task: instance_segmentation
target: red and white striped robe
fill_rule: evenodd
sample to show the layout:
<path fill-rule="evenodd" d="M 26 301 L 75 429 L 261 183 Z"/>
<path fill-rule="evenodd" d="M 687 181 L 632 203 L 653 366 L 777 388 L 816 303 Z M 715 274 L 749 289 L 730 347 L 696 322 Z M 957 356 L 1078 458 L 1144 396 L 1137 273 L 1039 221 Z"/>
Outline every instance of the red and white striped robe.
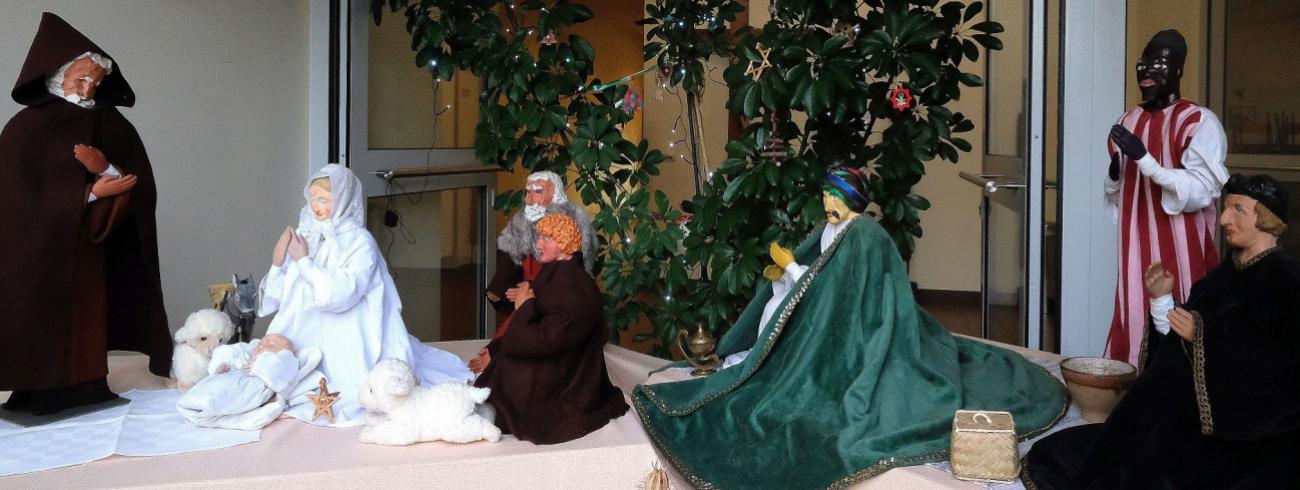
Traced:
<path fill-rule="evenodd" d="M 1119 273 L 1114 315 L 1105 350 L 1106 357 L 1136 364 L 1149 310 L 1149 303 L 1143 279 L 1146 268 L 1153 262 L 1161 262 L 1174 276 L 1173 296 L 1180 304 L 1186 299 L 1193 284 L 1218 264 L 1219 258 L 1215 244 L 1217 213 L 1215 201 L 1196 211 L 1169 215 L 1162 206 L 1162 187 L 1140 172 L 1136 161 L 1130 160 L 1108 139 L 1109 154 L 1118 154 L 1121 171 L 1119 202 Z M 1137 106 L 1118 122 L 1139 137 L 1152 157 L 1165 169 L 1183 169 L 1183 156 L 1202 122 L 1201 106 L 1181 98 L 1163 111 L 1149 111 Z M 1216 120 L 1214 130 L 1221 131 Z M 1211 163 L 1222 166 L 1222 161 Z"/>

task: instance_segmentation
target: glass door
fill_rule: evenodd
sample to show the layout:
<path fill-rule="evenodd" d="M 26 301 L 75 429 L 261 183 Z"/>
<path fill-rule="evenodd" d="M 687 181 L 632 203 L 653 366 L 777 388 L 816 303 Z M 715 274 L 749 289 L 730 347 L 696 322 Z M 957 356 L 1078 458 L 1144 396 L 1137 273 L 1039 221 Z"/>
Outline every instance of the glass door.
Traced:
<path fill-rule="evenodd" d="M 982 188 L 980 215 L 982 220 L 981 269 L 981 336 L 990 340 L 1037 349 L 1050 347 L 1044 338 L 1047 310 L 1044 299 L 1044 269 L 1045 245 L 1052 226 L 1044 221 L 1045 208 L 1055 209 L 1055 202 L 1044 202 L 1046 191 L 1055 188 L 1055 183 L 1047 179 L 1044 135 L 1046 118 L 1047 47 L 1049 8 L 1047 0 L 988 0 L 988 19 L 1001 23 L 1004 50 L 987 52 L 985 148 L 981 173 L 963 173 L 962 177 Z"/>
<path fill-rule="evenodd" d="M 414 57 L 402 15 L 386 15 L 383 24 L 375 26 L 368 11 L 369 2 L 349 2 L 345 84 L 348 102 L 341 118 L 346 121 L 343 159 L 362 181 L 368 200 L 367 224 L 388 263 L 402 301 L 402 315 L 408 331 L 424 342 L 486 338 L 494 332 L 494 314 L 486 305 L 483 296 L 488 271 L 494 270 L 495 255 L 489 253 L 495 230 L 495 213 L 492 209 L 498 169 L 484 166 L 473 157 L 473 131 L 479 120 L 478 99 L 482 83 L 470 73 L 462 71 L 449 80 L 437 80 L 427 67 L 413 65 Z"/>

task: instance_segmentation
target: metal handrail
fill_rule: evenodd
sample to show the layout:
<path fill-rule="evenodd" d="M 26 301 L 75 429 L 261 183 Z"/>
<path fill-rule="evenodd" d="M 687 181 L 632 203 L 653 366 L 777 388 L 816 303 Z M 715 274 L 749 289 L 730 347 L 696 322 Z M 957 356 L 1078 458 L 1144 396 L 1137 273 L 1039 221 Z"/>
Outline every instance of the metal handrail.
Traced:
<path fill-rule="evenodd" d="M 393 169 L 384 169 L 372 171 L 369 173 L 388 181 L 400 178 L 435 176 L 455 175 L 475 173 L 481 173 L 500 172 L 505 170 L 501 168 L 477 165 L 472 166 L 446 167 L 440 168 L 420 167 Z"/>

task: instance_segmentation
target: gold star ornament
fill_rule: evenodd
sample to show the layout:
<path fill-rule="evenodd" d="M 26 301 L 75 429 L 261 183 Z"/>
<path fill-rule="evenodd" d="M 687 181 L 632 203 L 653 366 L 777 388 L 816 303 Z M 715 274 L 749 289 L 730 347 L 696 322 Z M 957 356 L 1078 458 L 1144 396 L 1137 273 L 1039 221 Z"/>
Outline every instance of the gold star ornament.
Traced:
<path fill-rule="evenodd" d="M 747 68 L 744 74 L 756 80 L 761 76 L 763 71 L 772 66 L 768 59 L 771 48 L 764 48 L 758 47 L 756 49 L 761 58 L 757 66 L 751 66 Z"/>
<path fill-rule="evenodd" d="M 323 376 L 319 381 L 319 391 L 314 394 L 308 394 L 307 398 L 311 401 L 315 408 L 312 418 L 313 421 L 323 415 L 327 418 L 328 423 L 333 424 L 334 420 L 332 405 L 338 401 L 340 397 L 340 392 L 329 392 L 326 384 L 326 380 Z"/>

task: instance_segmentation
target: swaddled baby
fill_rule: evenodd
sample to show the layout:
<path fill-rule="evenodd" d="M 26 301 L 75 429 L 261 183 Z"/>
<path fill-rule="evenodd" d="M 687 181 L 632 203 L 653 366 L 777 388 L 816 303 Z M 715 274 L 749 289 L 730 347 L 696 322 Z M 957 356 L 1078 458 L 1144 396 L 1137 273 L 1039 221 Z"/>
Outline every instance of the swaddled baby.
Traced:
<path fill-rule="evenodd" d="M 213 352 L 213 356 L 208 367 L 209 375 L 223 374 L 237 368 L 252 375 L 254 367 L 261 358 L 268 358 L 258 370 L 261 377 L 269 377 L 268 385 L 277 378 L 277 370 L 284 371 L 289 364 L 285 360 L 292 360 L 293 373 L 297 371 L 297 366 L 294 345 L 287 337 L 277 334 L 271 334 L 247 343 L 241 343 L 218 346 Z"/>
<path fill-rule="evenodd" d="M 177 401 L 178 410 L 188 421 L 199 426 L 249 430 L 256 430 L 270 423 L 283 412 L 291 399 L 299 398 L 303 379 L 308 376 L 320 361 L 319 349 L 308 348 L 296 353 L 293 343 L 284 335 L 272 334 L 251 342 L 219 346 L 214 352 L 208 368 L 210 374 Z"/>

